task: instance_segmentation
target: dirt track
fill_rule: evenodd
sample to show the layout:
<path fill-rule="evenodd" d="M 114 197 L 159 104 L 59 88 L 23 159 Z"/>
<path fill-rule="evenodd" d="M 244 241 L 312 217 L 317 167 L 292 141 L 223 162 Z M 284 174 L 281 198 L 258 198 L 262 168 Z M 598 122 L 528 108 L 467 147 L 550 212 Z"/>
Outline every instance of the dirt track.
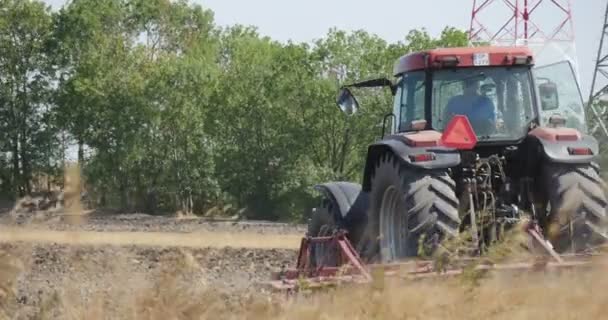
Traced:
<path fill-rule="evenodd" d="M 46 230 L 38 228 L 26 228 L 0 227 L 0 243 L 10 243 L 19 242 L 41 244 L 56 244 L 86 246 L 108 245 L 115 246 L 133 246 L 159 248 L 211 248 L 220 249 L 224 248 L 249 249 L 297 249 L 301 237 L 299 235 L 271 234 L 248 232 L 218 232 L 212 231 L 184 233 L 161 232 L 155 231 L 148 232 L 140 231 L 129 232 L 103 231 L 64 231 Z"/>
<path fill-rule="evenodd" d="M 169 274 L 186 282 L 190 291 L 206 292 L 210 290 L 229 299 L 237 299 L 265 292 L 262 282 L 269 279 L 272 272 L 293 263 L 300 238 L 304 231 L 304 226 L 261 222 L 210 222 L 201 220 L 143 215 L 94 215 L 80 218 L 78 224 L 71 224 L 71 217 L 56 213 L 34 213 L 12 212 L 0 216 L 0 249 L 5 261 L 18 263 L 16 269 L 6 265 L 2 269 L 18 270 L 15 297 L 21 315 L 30 316 L 39 312 L 55 294 L 66 295 L 65 289 L 70 287 L 76 300 L 93 301 L 98 294 L 117 294 L 127 299 L 135 296 L 139 292 L 149 291 Z"/>

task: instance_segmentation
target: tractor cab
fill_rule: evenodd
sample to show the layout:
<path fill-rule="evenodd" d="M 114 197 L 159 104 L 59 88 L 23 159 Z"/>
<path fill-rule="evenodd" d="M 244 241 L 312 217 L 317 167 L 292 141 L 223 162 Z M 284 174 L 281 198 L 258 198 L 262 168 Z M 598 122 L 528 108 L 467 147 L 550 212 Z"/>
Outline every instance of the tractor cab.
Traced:
<path fill-rule="evenodd" d="M 386 125 L 390 134 L 427 130 L 443 132 L 450 120 L 457 115 L 463 115 L 467 117 L 477 136 L 478 143 L 491 142 L 516 142 L 522 140 L 535 126 L 553 126 L 558 124 L 586 132 L 583 102 L 571 65 L 565 62 L 534 68 L 533 52 L 523 47 L 472 47 L 437 49 L 408 54 L 400 58 L 394 67 L 395 80 L 379 79 L 361 82 L 343 88 L 338 103 L 343 110 L 348 112 L 355 111 L 359 105 L 347 87 L 362 87 L 389 86 L 394 96 L 392 112 L 385 119 L 392 118 L 392 123 Z"/>

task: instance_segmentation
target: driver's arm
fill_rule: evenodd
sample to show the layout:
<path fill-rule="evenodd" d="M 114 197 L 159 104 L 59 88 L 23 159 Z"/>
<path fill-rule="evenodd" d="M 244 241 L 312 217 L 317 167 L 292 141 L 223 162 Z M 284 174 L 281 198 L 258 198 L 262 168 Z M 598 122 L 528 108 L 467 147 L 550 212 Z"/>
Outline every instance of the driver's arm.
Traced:
<path fill-rule="evenodd" d="M 484 120 L 479 124 L 479 128 L 481 132 L 478 133 L 487 135 L 496 132 L 496 114 L 494 105 L 491 99 L 487 97 L 483 96 L 480 103 L 480 107 L 478 112 L 482 113 L 476 118 Z"/>

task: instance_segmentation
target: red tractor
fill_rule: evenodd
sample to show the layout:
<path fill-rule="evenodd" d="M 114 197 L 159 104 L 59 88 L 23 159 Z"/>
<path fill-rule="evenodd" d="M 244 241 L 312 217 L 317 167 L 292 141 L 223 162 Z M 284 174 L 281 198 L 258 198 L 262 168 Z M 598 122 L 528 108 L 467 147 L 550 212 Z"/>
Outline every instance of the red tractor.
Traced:
<path fill-rule="evenodd" d="M 569 252 L 582 253 L 606 240 L 606 209 L 608 204 L 598 166 L 593 162 L 598 152 L 598 142 L 587 133 L 583 102 L 571 65 L 565 62 L 534 68 L 533 54 L 526 47 L 468 47 L 431 50 L 408 54 L 398 60 L 394 68 L 394 81 L 384 78 L 359 82 L 343 87 L 336 102 L 345 113 L 354 113 L 360 106 L 349 88 L 388 87 L 395 98 L 393 109 L 385 118 L 385 125 L 391 128 L 381 139 L 369 146 L 361 185 L 348 182 L 328 182 L 315 187 L 324 195 L 320 206 L 313 212 L 298 263 L 298 271 L 337 267 L 345 262 L 336 252 L 348 252 L 357 263 L 387 263 L 418 256 L 421 250 L 432 253 L 443 240 L 461 235 L 466 230 L 472 237 L 472 254 L 481 256 L 488 247 L 501 239 L 505 232 L 525 219 L 535 225 L 535 236 L 553 255 Z"/>

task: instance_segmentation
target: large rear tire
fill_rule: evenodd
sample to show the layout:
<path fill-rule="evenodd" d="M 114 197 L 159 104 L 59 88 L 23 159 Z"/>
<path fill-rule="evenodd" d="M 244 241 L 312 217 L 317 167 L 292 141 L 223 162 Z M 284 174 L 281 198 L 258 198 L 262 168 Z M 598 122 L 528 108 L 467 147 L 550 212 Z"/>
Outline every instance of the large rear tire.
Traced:
<path fill-rule="evenodd" d="M 550 163 L 543 167 L 542 186 L 546 192 L 546 197 L 548 220 L 548 225 L 544 226 L 548 237 L 557 251 L 561 253 L 568 251 L 578 252 L 605 241 L 607 221 L 606 214 L 608 203 L 605 193 L 605 182 L 600 178 L 598 170 L 594 165 L 588 164 L 579 165 Z"/>
<path fill-rule="evenodd" d="M 391 154 L 384 154 L 377 164 L 371 181 L 370 206 L 368 221 L 367 237 L 369 246 L 362 252 L 362 256 L 369 261 L 375 261 L 388 262 L 418 255 L 419 241 L 424 234 L 425 246 L 430 245 L 431 250 L 440 241 L 447 236 L 457 236 L 460 223 L 458 212 L 459 202 L 455 195 L 455 183 L 444 169 L 431 170 L 415 168 L 402 163 L 400 159 Z"/>

